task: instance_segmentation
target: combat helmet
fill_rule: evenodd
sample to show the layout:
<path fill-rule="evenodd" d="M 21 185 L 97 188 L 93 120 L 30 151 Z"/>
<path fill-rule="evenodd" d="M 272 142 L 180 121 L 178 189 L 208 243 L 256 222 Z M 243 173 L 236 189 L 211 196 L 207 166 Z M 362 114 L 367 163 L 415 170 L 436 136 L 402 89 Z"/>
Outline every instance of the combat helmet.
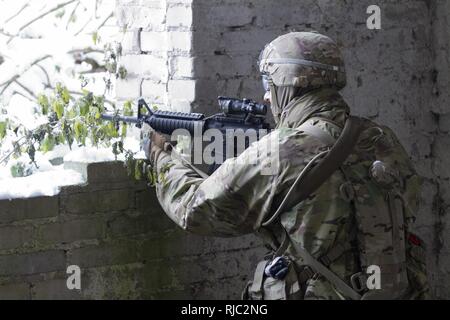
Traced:
<path fill-rule="evenodd" d="M 293 32 L 280 36 L 267 45 L 261 53 L 259 60 L 259 67 L 264 79 L 269 79 L 276 86 L 291 86 L 305 88 L 313 88 L 325 86 L 332 86 L 339 90 L 345 87 L 346 83 L 346 76 L 343 58 L 337 44 L 330 38 L 316 32 Z"/>

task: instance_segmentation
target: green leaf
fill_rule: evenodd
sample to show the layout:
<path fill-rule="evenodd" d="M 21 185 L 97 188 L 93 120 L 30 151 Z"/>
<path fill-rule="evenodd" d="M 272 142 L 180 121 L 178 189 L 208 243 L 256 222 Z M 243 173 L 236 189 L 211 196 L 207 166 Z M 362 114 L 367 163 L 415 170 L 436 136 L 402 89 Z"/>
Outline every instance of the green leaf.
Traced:
<path fill-rule="evenodd" d="M 53 110 L 56 114 L 58 119 L 61 119 L 63 117 L 64 111 L 64 107 L 63 102 L 62 104 L 60 100 L 55 100 L 53 103 Z"/>
<path fill-rule="evenodd" d="M 0 140 L 4 138 L 6 136 L 7 130 L 7 122 L 5 121 L 1 122 L 0 123 Z"/>
<path fill-rule="evenodd" d="M 133 116 L 133 111 L 132 102 L 129 100 L 125 102 L 123 108 L 123 114 L 126 116 Z"/>
<path fill-rule="evenodd" d="M 126 123 L 122 123 L 121 130 L 121 134 L 119 135 L 123 138 L 125 138 L 127 135 L 127 125 Z"/>
<path fill-rule="evenodd" d="M 55 140 L 53 136 L 48 134 L 47 133 L 44 139 L 41 143 L 41 151 L 45 153 L 49 151 L 53 150 L 53 149 L 55 145 Z"/>
<path fill-rule="evenodd" d="M 106 132 L 107 136 L 112 137 L 110 138 L 115 138 L 119 137 L 119 135 L 117 131 L 117 129 L 114 123 L 112 122 L 111 122 L 107 124 L 106 128 Z"/>
<path fill-rule="evenodd" d="M 55 15 L 55 17 L 61 19 L 65 14 L 65 10 L 63 9 L 59 10 Z"/>
<path fill-rule="evenodd" d="M 97 44 L 99 40 L 99 37 L 98 32 L 94 32 L 92 35 L 92 39 L 94 44 Z"/>
<path fill-rule="evenodd" d="M 136 180 L 141 180 L 143 175 L 143 160 L 140 159 L 135 162 L 135 167 L 134 176 Z"/>
<path fill-rule="evenodd" d="M 74 132 L 76 140 L 84 145 L 85 145 L 86 138 L 88 134 L 87 128 L 85 126 L 82 122 L 78 121 L 76 121 L 74 125 Z"/>
<path fill-rule="evenodd" d="M 41 107 L 43 116 L 48 114 L 48 110 L 50 105 L 48 97 L 46 95 L 40 94 L 38 97 L 38 103 Z"/>
<path fill-rule="evenodd" d="M 120 66 L 118 70 L 118 74 L 120 79 L 125 79 L 127 76 L 127 70 L 124 66 Z"/>
<path fill-rule="evenodd" d="M 81 116 L 85 116 L 89 113 L 90 107 L 91 106 L 87 103 L 86 102 L 82 102 L 80 105 L 80 114 Z"/>
<path fill-rule="evenodd" d="M 67 105 L 70 101 L 70 97 L 71 97 L 69 92 L 67 88 L 65 87 L 64 86 L 61 92 L 61 97 L 65 104 Z"/>
<path fill-rule="evenodd" d="M 20 177 L 24 177 L 25 173 L 25 165 L 21 162 L 20 162 L 16 164 L 12 166 L 11 166 L 10 170 L 11 174 L 14 178 Z"/>

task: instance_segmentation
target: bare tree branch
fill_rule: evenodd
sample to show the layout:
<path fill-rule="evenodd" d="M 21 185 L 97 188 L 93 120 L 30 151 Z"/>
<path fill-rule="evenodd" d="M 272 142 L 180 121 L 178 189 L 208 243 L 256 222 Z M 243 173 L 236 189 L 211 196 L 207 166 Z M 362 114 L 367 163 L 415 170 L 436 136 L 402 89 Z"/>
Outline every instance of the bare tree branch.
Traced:
<path fill-rule="evenodd" d="M 74 34 L 74 36 L 78 36 L 86 27 L 92 20 L 92 15 L 87 21 L 81 28 L 81 29 Z"/>
<path fill-rule="evenodd" d="M 75 15 L 76 12 L 81 2 L 79 1 L 81 0 L 78 0 L 78 1 L 71 13 L 67 22 L 66 27 L 66 31 L 68 28 L 70 23 Z"/>
<path fill-rule="evenodd" d="M 27 66 L 19 73 L 14 74 L 9 80 L 5 81 L 2 83 L 0 83 L 0 87 L 3 87 L 2 92 L 1 90 L 0 94 L 3 94 L 8 87 L 15 81 L 20 78 L 23 74 L 35 65 L 42 61 L 51 57 L 51 55 L 46 55 L 41 57 L 40 57 Z"/>
<path fill-rule="evenodd" d="M 105 25 L 108 20 L 114 16 L 114 12 L 111 12 L 105 19 L 105 20 L 101 22 L 99 26 L 98 26 L 96 30 L 98 31 L 100 29 Z"/>
<path fill-rule="evenodd" d="M 47 85 L 51 85 L 51 83 L 49 75 L 47 71 L 43 66 L 38 63 L 37 62 L 36 66 L 41 69 L 44 74 L 46 78 Z"/>
<path fill-rule="evenodd" d="M 19 9 L 17 13 L 16 13 L 6 20 L 5 19 L 5 23 L 7 23 L 14 19 L 16 17 L 24 10 L 29 6 L 29 3 L 24 4 L 21 8 L 22 9 Z"/>
<path fill-rule="evenodd" d="M 30 89 L 17 80 L 13 81 L 17 84 L 30 95 L 35 98 L 37 99 L 37 97 L 35 93 Z"/>
<path fill-rule="evenodd" d="M 33 99 L 26 95 L 20 92 L 15 90 L 16 91 L 13 91 L 12 95 L 16 95 L 16 94 L 21 96 L 27 99 L 32 102 L 36 102 L 38 100 L 34 99 Z"/>
<path fill-rule="evenodd" d="M 85 93 L 78 91 L 68 90 L 68 92 L 72 95 L 80 96 L 84 96 L 85 94 Z M 107 99 L 104 99 L 104 102 L 107 103 L 112 106 L 113 104 L 114 106 L 114 102 L 111 101 Z M 46 86 L 46 89 L 50 89 L 54 90 L 57 89 L 53 86 Z"/>
<path fill-rule="evenodd" d="M 69 51 L 68 50 L 68 54 L 73 54 L 80 53 L 84 54 L 93 53 L 104 53 L 104 50 L 90 47 L 85 47 L 87 48 L 79 48 L 73 49 Z"/>
<path fill-rule="evenodd" d="M 26 28 L 35 22 L 39 20 L 47 15 L 64 7 L 70 4 L 75 2 L 77 0 L 72 0 L 65 2 L 58 5 L 44 12 L 30 21 L 25 24 L 19 28 L 19 32 Z"/>

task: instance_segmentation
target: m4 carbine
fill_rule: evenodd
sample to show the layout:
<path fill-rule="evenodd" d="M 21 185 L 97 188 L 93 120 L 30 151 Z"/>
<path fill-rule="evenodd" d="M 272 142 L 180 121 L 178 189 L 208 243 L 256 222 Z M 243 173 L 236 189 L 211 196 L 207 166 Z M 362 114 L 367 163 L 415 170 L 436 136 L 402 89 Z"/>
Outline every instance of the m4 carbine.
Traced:
<path fill-rule="evenodd" d="M 241 130 L 245 133 L 249 130 L 255 130 L 257 139 L 261 138 L 259 132 L 266 132 L 270 131 L 270 124 L 266 122 L 267 106 L 248 99 L 240 99 L 223 97 L 219 97 L 218 102 L 221 112 L 208 117 L 200 113 L 188 113 L 164 111 L 155 111 L 150 108 L 143 98 L 138 101 L 138 112 L 137 117 L 123 116 L 112 114 L 103 114 L 101 119 L 116 122 L 134 123 L 140 129 L 145 122 L 149 125 L 156 131 L 163 134 L 171 135 L 177 129 L 186 129 L 192 137 L 197 134 L 203 135 L 208 129 L 219 129 L 223 136 L 223 142 L 225 147 L 227 134 L 231 130 Z M 209 169 L 210 173 L 216 169 L 219 165 L 214 165 Z M 249 144 L 247 139 L 245 143 L 245 149 Z M 234 156 L 238 155 L 235 150 Z"/>

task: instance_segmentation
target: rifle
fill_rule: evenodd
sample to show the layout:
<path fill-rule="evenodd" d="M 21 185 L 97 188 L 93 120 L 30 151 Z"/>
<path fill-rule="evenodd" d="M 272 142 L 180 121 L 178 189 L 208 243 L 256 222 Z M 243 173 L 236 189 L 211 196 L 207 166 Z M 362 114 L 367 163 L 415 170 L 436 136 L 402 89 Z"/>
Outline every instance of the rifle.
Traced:
<path fill-rule="evenodd" d="M 270 124 L 266 122 L 267 105 L 259 104 L 249 99 L 240 99 L 224 97 L 219 97 L 218 102 L 221 112 L 208 117 L 200 113 L 188 113 L 164 111 L 155 111 L 150 108 L 144 99 L 138 100 L 138 108 L 137 117 L 123 116 L 115 114 L 102 114 L 101 118 L 108 121 L 118 122 L 133 123 L 140 129 L 145 122 L 159 133 L 170 135 L 177 129 L 184 129 L 188 131 L 191 136 L 197 134 L 203 134 L 210 129 L 218 129 L 222 133 L 224 146 L 226 145 L 227 133 L 231 130 L 243 130 L 244 133 L 250 130 L 255 130 L 257 139 L 259 139 L 261 130 L 266 132 L 270 131 Z M 209 169 L 209 174 L 217 169 L 220 165 L 214 164 Z M 245 142 L 245 149 L 249 146 L 248 139 Z M 238 156 L 235 149 L 234 156 Z M 225 160 L 225 153 L 222 158 Z"/>

